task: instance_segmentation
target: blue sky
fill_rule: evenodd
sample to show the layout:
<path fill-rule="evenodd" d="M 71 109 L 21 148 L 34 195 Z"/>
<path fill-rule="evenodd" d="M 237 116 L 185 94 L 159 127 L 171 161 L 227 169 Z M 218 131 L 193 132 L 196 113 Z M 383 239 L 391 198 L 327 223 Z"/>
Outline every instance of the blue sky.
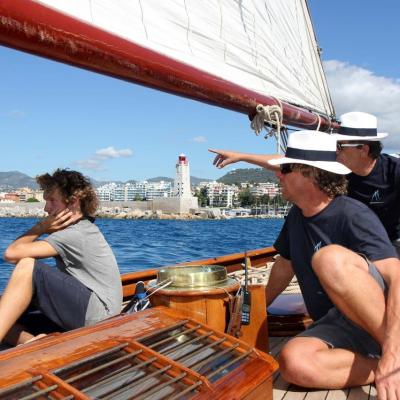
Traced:
<path fill-rule="evenodd" d="M 0 98 L 0 135 L 3 149 L 0 161 L 0 171 L 18 170 L 32 176 L 61 167 L 78 169 L 98 180 L 141 180 L 156 176 L 174 176 L 174 165 L 179 153 L 186 153 L 190 162 L 192 175 L 204 178 L 218 178 L 230 169 L 218 170 L 212 166 L 212 155 L 206 151 L 209 147 L 234 149 L 247 152 L 273 152 L 275 144 L 255 136 L 250 129 L 247 116 L 127 83 L 46 60 L 9 49 L 0 46 L 1 93 Z M 323 58 L 329 84 L 337 114 L 354 110 L 370 112 L 378 116 L 380 129 L 392 134 L 386 143 L 386 151 L 400 151 L 400 55 L 398 41 L 400 30 L 398 22 L 400 7 L 397 1 L 350 1 L 338 0 L 334 2 L 311 0 L 309 4 L 318 41 L 323 50 Z M 245 163 L 236 167 L 247 167 Z"/>

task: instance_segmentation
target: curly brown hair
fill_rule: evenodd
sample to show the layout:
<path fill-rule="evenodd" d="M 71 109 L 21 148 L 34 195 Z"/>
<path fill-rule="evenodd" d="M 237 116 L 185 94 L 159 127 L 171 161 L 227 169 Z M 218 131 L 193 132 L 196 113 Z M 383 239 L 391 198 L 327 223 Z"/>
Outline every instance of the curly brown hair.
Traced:
<path fill-rule="evenodd" d="M 334 198 L 338 196 L 347 194 L 347 189 L 348 183 L 345 175 L 341 175 L 311 166 L 303 164 L 293 164 L 293 170 L 299 171 L 303 176 L 311 178 L 314 182 L 317 187 L 330 198 Z"/>
<path fill-rule="evenodd" d="M 99 205 L 99 202 L 95 191 L 89 179 L 80 172 L 66 169 L 58 169 L 51 175 L 47 173 L 36 177 L 36 181 L 44 192 L 51 192 L 56 189 L 58 189 L 65 200 L 67 204 L 72 200 L 72 197 L 77 197 L 80 201 L 80 207 L 83 215 L 93 217 Z"/>

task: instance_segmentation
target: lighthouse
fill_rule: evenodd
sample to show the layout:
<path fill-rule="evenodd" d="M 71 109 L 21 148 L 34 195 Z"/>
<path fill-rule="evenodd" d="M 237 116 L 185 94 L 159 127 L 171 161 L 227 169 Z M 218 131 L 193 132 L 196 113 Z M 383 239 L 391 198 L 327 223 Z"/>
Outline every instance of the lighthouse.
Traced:
<path fill-rule="evenodd" d="M 174 197 L 185 198 L 191 198 L 192 196 L 191 192 L 190 179 L 190 174 L 189 163 L 186 156 L 183 154 L 178 155 L 178 160 L 176 164 L 176 175 L 174 185 Z"/>

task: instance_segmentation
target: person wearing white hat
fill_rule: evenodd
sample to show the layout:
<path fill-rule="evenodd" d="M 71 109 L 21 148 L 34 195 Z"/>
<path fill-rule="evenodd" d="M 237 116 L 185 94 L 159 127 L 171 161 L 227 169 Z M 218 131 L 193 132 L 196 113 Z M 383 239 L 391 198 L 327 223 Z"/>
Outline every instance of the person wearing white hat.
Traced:
<path fill-rule="evenodd" d="M 377 132 L 377 118 L 370 114 L 362 112 L 350 112 L 340 116 L 341 124 L 338 134 L 331 135 L 338 141 L 337 148 L 337 160 L 351 169 L 352 173 L 347 175 L 348 183 L 348 196 L 357 199 L 372 209 L 378 216 L 385 228 L 400 257 L 400 159 L 386 154 L 381 154 L 382 146 L 380 140 L 385 138 L 389 134 Z M 268 164 L 269 160 L 279 157 L 278 155 L 252 154 L 232 151 L 209 149 L 216 154 L 214 164 L 218 168 L 222 168 L 230 164 L 243 161 L 274 171 L 275 167 Z"/>
<path fill-rule="evenodd" d="M 283 196 L 294 204 L 274 245 L 280 255 L 272 268 L 266 292 L 268 306 L 286 288 L 293 276 L 297 277 L 308 312 L 315 322 L 305 331 L 288 342 L 282 349 L 279 361 L 282 375 L 289 382 L 306 387 L 333 389 L 367 384 L 375 381 L 380 396 L 384 385 L 394 385 L 390 380 L 397 377 L 400 360 L 393 359 L 400 343 L 400 308 L 400 262 L 384 228 L 377 217 L 367 206 L 345 195 L 347 183 L 345 176 L 351 170 L 336 161 L 336 139 L 330 135 L 313 131 L 300 131 L 290 135 L 285 156 L 269 160 L 269 164 L 277 170 L 276 174 L 281 183 Z"/>
<path fill-rule="evenodd" d="M 379 396 L 383 398 L 384 385 L 394 384 L 389 380 L 397 378 L 395 370 L 400 367 L 400 360 L 393 359 L 393 351 L 400 343 L 399 331 L 400 283 L 400 262 L 384 228 L 374 213 L 365 205 L 344 195 L 346 184 L 345 175 L 351 171 L 336 161 L 336 141 L 332 136 L 312 131 L 300 131 L 289 136 L 288 148 L 284 157 L 272 159 L 268 164 L 281 167 L 277 174 L 281 183 L 283 195 L 294 204 L 274 245 L 280 255 L 272 270 L 266 292 L 269 305 L 282 291 L 296 274 L 308 311 L 315 322 L 309 329 L 287 343 L 282 350 L 279 362 L 283 377 L 290 382 L 306 387 L 339 388 L 376 382 Z"/>
<path fill-rule="evenodd" d="M 378 132 L 376 116 L 362 112 L 349 112 L 340 117 L 341 125 L 338 133 L 334 135 L 338 142 L 338 154 L 337 159 L 351 169 L 352 173 L 348 175 L 348 195 L 362 202 L 368 206 L 378 215 L 400 257 L 400 234 L 399 230 L 400 212 L 400 159 L 389 155 L 381 153 L 382 147 L 380 140 L 385 138 L 389 134 Z"/>

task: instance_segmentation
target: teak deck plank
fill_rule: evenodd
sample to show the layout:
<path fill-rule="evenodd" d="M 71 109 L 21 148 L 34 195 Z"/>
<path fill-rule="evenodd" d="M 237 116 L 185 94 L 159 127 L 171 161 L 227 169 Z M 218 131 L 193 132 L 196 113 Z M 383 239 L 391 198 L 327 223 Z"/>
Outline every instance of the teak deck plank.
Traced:
<path fill-rule="evenodd" d="M 292 385 L 285 381 L 278 372 L 274 373 L 273 396 L 273 400 L 376 400 L 377 396 L 374 385 L 368 385 L 349 389 L 337 390 L 312 390 Z M 283 337 L 269 337 L 270 353 L 274 358 L 279 354 L 281 347 L 291 338 Z"/>

